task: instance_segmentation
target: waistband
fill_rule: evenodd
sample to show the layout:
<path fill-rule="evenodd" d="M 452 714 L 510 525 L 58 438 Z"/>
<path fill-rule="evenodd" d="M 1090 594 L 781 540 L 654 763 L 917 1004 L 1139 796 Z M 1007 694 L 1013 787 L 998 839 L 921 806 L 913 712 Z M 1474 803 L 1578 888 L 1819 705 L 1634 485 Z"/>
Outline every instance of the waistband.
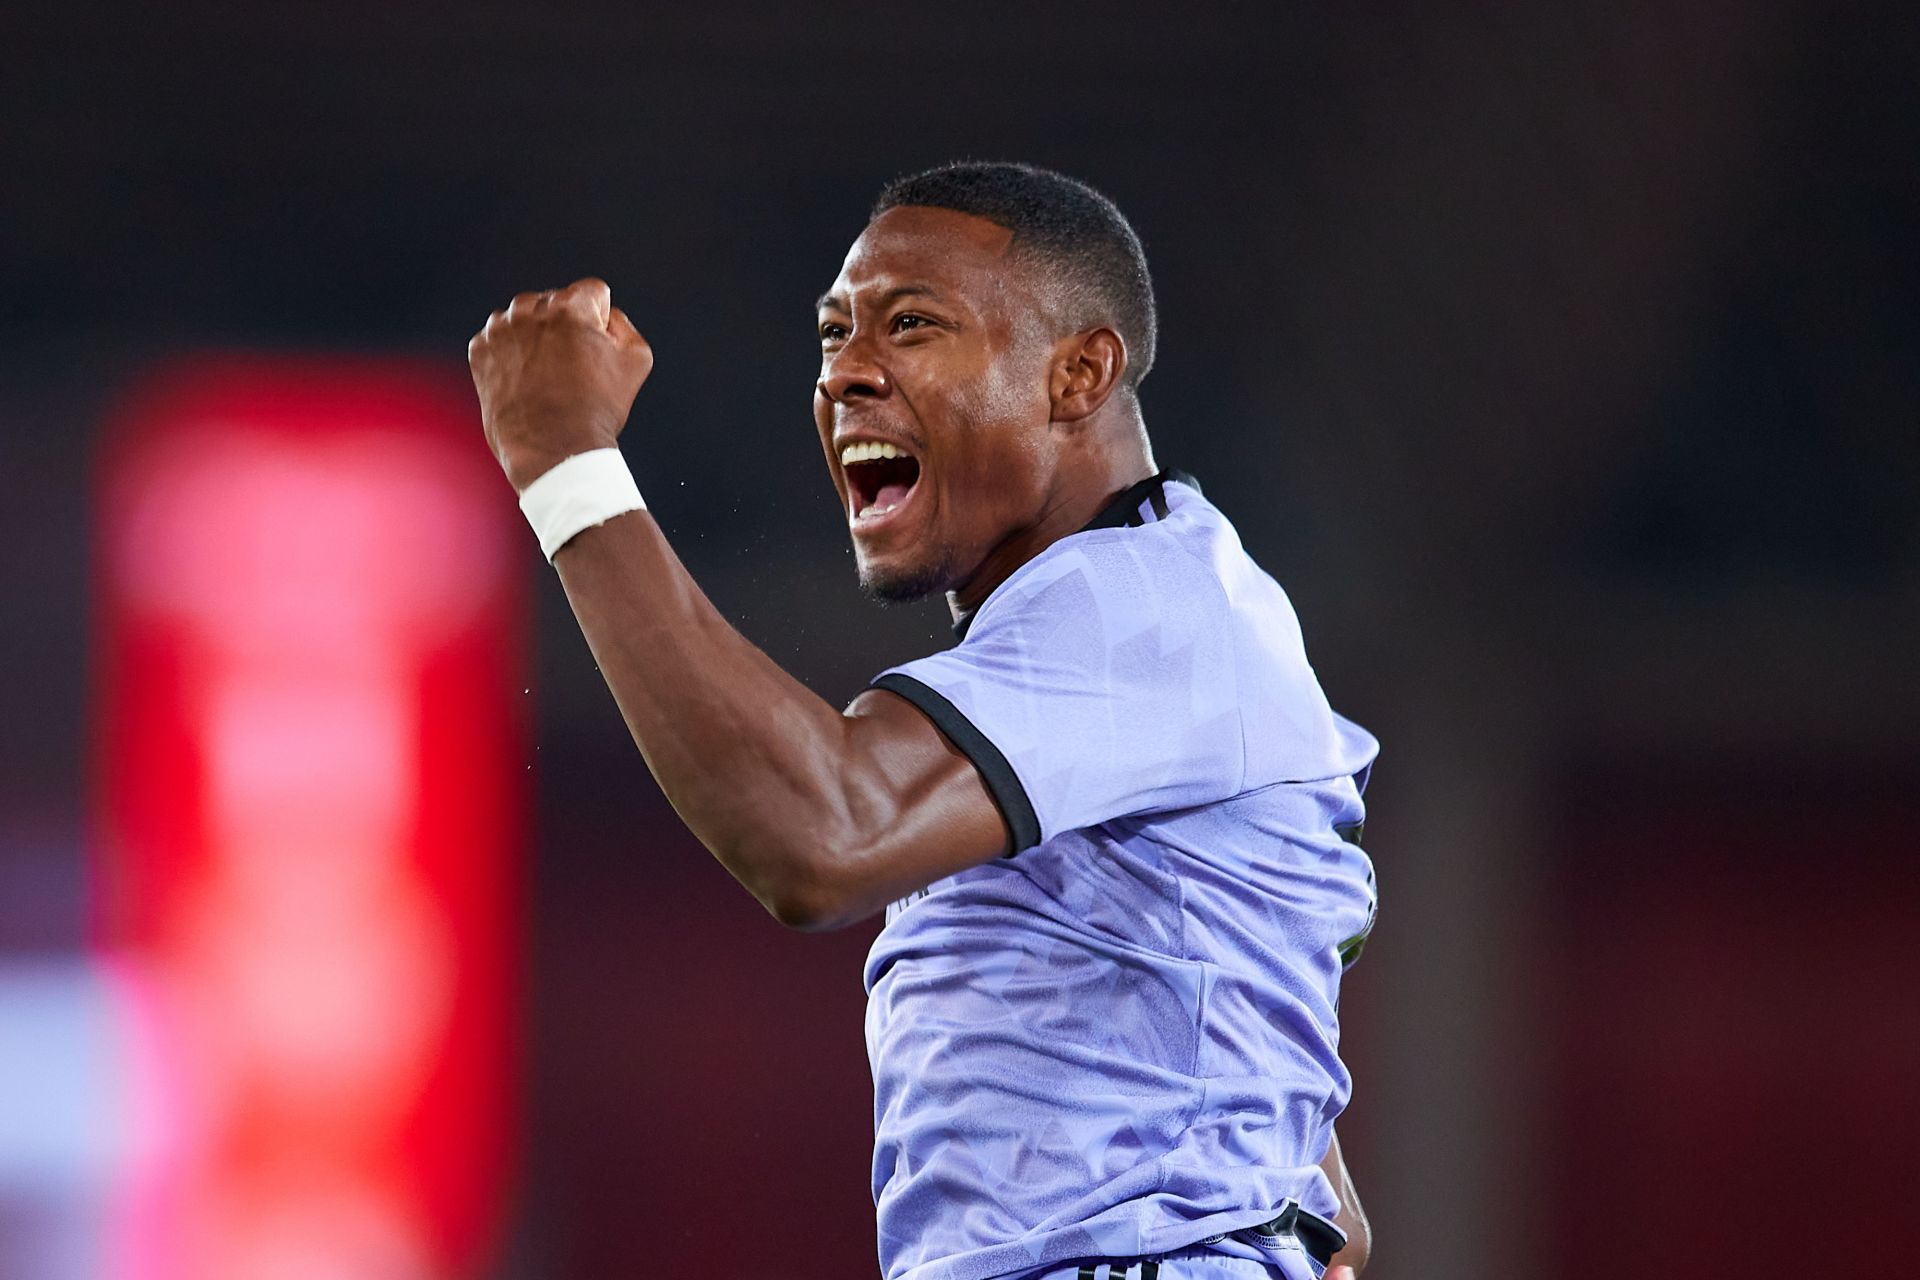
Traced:
<path fill-rule="evenodd" d="M 1345 1233 L 1331 1222 L 1290 1202 L 1276 1218 L 1249 1230 L 1254 1236 L 1271 1238 L 1292 1234 L 1300 1243 L 1307 1254 L 1324 1267 L 1329 1265 L 1331 1259 L 1346 1243 Z"/>
<path fill-rule="evenodd" d="M 1081 1263 L 1074 1280 L 1133 1280 L 1137 1266 L 1139 1280 L 1160 1280 L 1160 1264 L 1166 1260 L 1211 1248 L 1231 1239 L 1237 1249 L 1253 1251 L 1248 1253 L 1230 1252 L 1223 1256 L 1252 1259 L 1262 1250 L 1275 1250 L 1281 1241 L 1289 1238 L 1324 1271 L 1333 1257 L 1346 1243 L 1345 1233 L 1333 1223 L 1290 1203 L 1271 1221 L 1233 1232 L 1209 1237 L 1172 1253 L 1128 1260 L 1106 1260 Z"/>

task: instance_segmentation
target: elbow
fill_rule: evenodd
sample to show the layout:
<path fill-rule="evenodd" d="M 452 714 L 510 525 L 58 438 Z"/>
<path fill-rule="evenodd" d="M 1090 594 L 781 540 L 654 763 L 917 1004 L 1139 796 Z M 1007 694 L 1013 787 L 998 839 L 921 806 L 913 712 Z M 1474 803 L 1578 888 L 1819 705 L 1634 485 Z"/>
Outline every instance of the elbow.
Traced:
<path fill-rule="evenodd" d="M 887 898 L 879 895 L 886 887 L 874 873 L 877 864 L 846 824 L 816 817 L 773 830 L 760 823 L 749 829 L 730 830 L 704 840 L 710 852 L 780 925 L 798 932 L 816 933 L 836 930 L 857 923 L 885 905 Z"/>
<path fill-rule="evenodd" d="M 850 922 L 844 919 L 828 905 L 815 902 L 808 898 L 782 897 L 761 900 L 771 916 L 784 927 L 799 933 L 820 933 L 833 931 Z"/>
<path fill-rule="evenodd" d="M 755 895 L 772 917 L 785 927 L 798 932 L 811 933 L 829 932 L 851 925 L 870 913 L 842 877 L 820 869 L 814 864 L 796 859 L 797 869 L 762 887 Z"/>

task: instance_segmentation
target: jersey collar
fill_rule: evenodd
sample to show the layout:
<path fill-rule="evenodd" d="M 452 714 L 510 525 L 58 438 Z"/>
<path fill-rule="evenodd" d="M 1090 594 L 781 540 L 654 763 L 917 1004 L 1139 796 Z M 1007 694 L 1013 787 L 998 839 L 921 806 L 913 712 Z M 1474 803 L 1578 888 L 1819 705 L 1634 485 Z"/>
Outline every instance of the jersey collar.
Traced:
<path fill-rule="evenodd" d="M 1164 519 L 1169 512 L 1164 486 L 1170 482 L 1178 482 L 1200 492 L 1200 484 L 1189 474 L 1176 468 L 1168 468 L 1116 494 L 1104 508 L 1078 532 L 1121 527 L 1137 527 Z M 977 611 L 961 616 L 952 625 L 956 638 L 963 640 Z"/>

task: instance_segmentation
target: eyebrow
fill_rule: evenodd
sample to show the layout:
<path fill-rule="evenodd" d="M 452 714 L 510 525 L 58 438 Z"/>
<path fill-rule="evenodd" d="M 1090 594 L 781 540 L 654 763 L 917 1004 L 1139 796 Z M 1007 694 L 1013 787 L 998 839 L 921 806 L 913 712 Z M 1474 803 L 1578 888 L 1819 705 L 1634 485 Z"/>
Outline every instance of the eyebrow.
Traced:
<path fill-rule="evenodd" d="M 929 285 L 920 283 L 909 283 L 896 286 L 878 296 L 877 305 L 884 307 L 904 297 L 922 296 L 939 299 L 941 295 L 938 290 Z M 816 303 L 816 311 L 832 308 L 844 312 L 849 310 L 846 300 L 837 294 L 829 292 L 820 296 Z"/>

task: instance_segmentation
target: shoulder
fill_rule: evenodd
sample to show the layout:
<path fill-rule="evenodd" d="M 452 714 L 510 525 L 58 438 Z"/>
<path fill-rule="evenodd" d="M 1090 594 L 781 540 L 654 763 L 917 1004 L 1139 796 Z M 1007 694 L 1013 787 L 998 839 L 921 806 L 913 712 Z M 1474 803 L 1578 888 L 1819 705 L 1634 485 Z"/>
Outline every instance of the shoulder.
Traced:
<path fill-rule="evenodd" d="M 1223 601 L 1220 625 L 1230 638 L 1236 692 L 1246 732 L 1247 783 L 1250 787 L 1363 775 L 1377 751 L 1377 743 L 1368 732 L 1334 713 L 1310 661 L 1298 615 L 1284 587 L 1249 555 L 1230 522 L 1218 509 L 1205 502 L 1191 505 L 1191 531 L 1181 544 L 1203 562 Z"/>
<path fill-rule="evenodd" d="M 1058 545 L 1104 603 L 1103 629 L 1148 637 L 1163 671 L 1177 667 L 1188 690 L 1210 692 L 1209 703 L 1230 699 L 1243 727 L 1247 786 L 1345 776 L 1365 767 L 1376 747 L 1371 737 L 1334 714 L 1309 659 L 1298 614 L 1282 585 L 1250 556 L 1231 521 L 1188 480 L 1168 482 L 1166 515 L 1138 527 L 1092 531 Z"/>

